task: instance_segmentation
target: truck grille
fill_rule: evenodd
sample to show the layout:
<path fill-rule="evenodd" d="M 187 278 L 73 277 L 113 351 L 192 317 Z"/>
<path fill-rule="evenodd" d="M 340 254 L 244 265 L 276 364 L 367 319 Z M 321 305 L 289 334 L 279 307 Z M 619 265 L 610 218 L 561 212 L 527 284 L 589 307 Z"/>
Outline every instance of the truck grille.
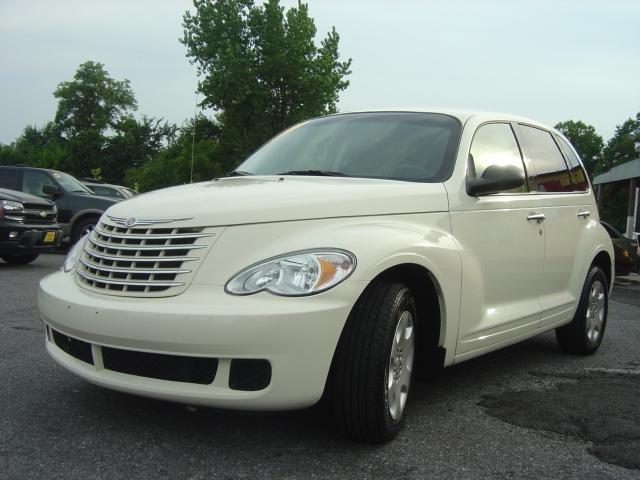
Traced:
<path fill-rule="evenodd" d="M 56 222 L 56 211 L 53 209 L 55 205 L 29 204 L 25 204 L 24 217 L 24 224 L 51 224 Z"/>
<path fill-rule="evenodd" d="M 110 225 L 101 221 L 91 233 L 86 242 L 76 270 L 78 281 L 87 288 L 114 295 L 131 296 L 160 296 L 175 295 L 182 292 L 191 278 L 198 264 L 198 260 L 204 257 L 215 235 L 213 232 L 206 232 L 204 228 L 129 228 Z"/>

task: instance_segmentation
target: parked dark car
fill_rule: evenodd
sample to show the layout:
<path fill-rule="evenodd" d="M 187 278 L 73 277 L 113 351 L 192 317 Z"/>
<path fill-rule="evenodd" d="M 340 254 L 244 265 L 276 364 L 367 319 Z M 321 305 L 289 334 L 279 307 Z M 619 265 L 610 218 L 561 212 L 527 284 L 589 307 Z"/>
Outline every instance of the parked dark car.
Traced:
<path fill-rule="evenodd" d="M 57 208 L 53 202 L 16 191 L 0 188 L 0 257 L 8 264 L 27 264 L 35 260 L 41 252 L 53 249 L 60 245 L 63 235 L 61 227 L 57 222 Z"/>
<path fill-rule="evenodd" d="M 640 258 L 638 254 L 638 241 L 626 238 L 621 232 L 611 225 L 605 222 L 601 221 L 601 223 L 610 236 L 614 247 L 615 261 L 615 270 L 616 276 L 625 276 L 632 272 L 638 272 L 640 265 Z"/>
<path fill-rule="evenodd" d="M 95 193 L 97 195 L 124 200 L 138 195 L 139 193 L 132 189 L 123 186 L 106 183 L 90 179 L 81 178 L 82 183 Z"/>
<path fill-rule="evenodd" d="M 73 176 L 66 173 L 53 170 L 20 166 L 0 166 L 0 188 L 7 188 L 54 201 L 58 210 L 58 220 L 63 229 L 64 235 L 63 241 L 68 241 L 72 244 L 93 228 L 104 211 L 119 200 L 96 195 Z"/>

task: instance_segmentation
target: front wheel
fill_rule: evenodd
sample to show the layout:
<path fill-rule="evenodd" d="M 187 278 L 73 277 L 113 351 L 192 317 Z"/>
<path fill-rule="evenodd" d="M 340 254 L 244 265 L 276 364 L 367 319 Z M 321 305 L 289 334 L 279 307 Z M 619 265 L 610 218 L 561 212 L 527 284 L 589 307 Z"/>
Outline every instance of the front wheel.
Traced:
<path fill-rule="evenodd" d="M 75 244 L 81 238 L 85 235 L 91 232 L 95 227 L 99 219 L 91 217 L 80 221 L 74 226 L 73 231 L 71 238 L 71 245 Z"/>
<path fill-rule="evenodd" d="M 412 380 L 415 346 L 415 328 L 417 317 L 415 302 L 411 291 L 401 283 L 378 282 L 368 288 L 358 301 L 348 320 L 337 349 L 332 376 L 332 396 L 334 411 L 338 424 L 345 434 L 354 439 L 374 443 L 379 443 L 392 439 L 402 427 L 406 413 L 406 407 Z"/>
<path fill-rule="evenodd" d="M 595 353 L 602 341 L 607 321 L 608 307 L 608 283 L 606 275 L 600 267 L 592 266 L 586 279 L 581 295 L 580 301 L 572 322 L 556 329 L 556 338 L 562 350 L 571 353 L 585 355 Z"/>
<path fill-rule="evenodd" d="M 8 254 L 0 256 L 5 262 L 11 265 L 23 265 L 28 264 L 34 261 L 39 255 L 37 252 L 32 254 Z"/>

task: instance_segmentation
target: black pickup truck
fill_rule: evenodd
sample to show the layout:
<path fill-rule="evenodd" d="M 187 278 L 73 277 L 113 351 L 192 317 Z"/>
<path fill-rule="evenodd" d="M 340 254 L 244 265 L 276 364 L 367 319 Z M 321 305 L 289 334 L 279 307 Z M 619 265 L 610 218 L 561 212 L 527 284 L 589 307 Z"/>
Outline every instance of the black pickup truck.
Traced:
<path fill-rule="evenodd" d="M 53 202 L 31 195 L 16 191 L 0 188 L 0 258 L 10 264 L 27 264 L 36 259 L 41 252 L 51 250 L 59 246 L 63 236 L 62 228 L 57 222 L 57 208 Z"/>

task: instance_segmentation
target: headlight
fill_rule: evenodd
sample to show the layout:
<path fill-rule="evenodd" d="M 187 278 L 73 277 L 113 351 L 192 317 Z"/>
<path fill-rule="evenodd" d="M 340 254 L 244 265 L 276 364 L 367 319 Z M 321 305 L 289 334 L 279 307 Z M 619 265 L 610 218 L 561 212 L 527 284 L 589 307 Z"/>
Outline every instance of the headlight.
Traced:
<path fill-rule="evenodd" d="M 327 290 L 335 286 L 347 278 L 354 270 L 356 266 L 356 258 L 352 253 L 342 250 L 324 249 L 294 252 L 266 260 L 245 269 L 228 281 L 225 287 L 226 292 L 235 295 L 247 295 L 257 293 L 265 290 L 276 295 L 289 296 L 300 296 L 316 294 Z"/>
<path fill-rule="evenodd" d="M 22 203 L 13 201 L 5 200 L 0 200 L 0 218 L 3 217 L 18 221 L 23 221 L 22 215 L 24 214 L 24 206 Z M 16 214 L 19 217 L 15 217 Z"/>
<path fill-rule="evenodd" d="M 76 243 L 69 251 L 63 263 L 62 267 L 63 271 L 67 273 L 73 270 L 76 266 L 77 262 L 82 254 L 84 245 L 89 234 L 87 234 L 80 239 Z"/>

